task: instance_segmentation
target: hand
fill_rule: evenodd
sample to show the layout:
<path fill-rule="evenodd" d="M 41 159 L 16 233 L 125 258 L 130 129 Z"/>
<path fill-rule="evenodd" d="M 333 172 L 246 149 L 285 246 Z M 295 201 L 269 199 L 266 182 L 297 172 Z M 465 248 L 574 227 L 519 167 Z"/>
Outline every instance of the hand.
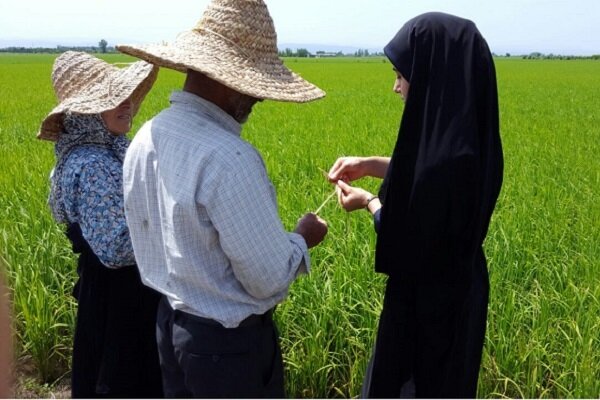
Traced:
<path fill-rule="evenodd" d="M 353 187 L 341 180 L 338 180 L 336 190 L 338 194 L 338 199 L 339 203 L 345 210 L 349 212 L 366 207 L 369 199 L 372 195 L 371 193 L 363 189 L 357 187 Z"/>
<path fill-rule="evenodd" d="M 340 180 L 347 182 L 350 182 L 361 178 L 367 175 L 366 166 L 366 158 L 362 157 L 342 157 L 337 159 L 333 166 L 331 168 L 328 174 L 328 178 L 331 183 L 335 183 Z"/>
<path fill-rule="evenodd" d="M 301 235 L 305 240 L 308 248 L 312 248 L 322 242 L 327 233 L 328 229 L 326 221 L 322 219 L 313 213 L 307 213 L 298 221 L 295 232 Z"/>

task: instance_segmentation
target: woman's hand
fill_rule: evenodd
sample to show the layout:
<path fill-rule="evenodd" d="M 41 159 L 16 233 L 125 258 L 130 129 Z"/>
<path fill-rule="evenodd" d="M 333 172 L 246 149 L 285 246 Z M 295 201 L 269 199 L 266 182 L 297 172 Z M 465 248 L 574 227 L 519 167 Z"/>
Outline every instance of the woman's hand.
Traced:
<path fill-rule="evenodd" d="M 350 212 L 367 207 L 368 200 L 374 196 L 369 192 L 361 188 L 351 186 L 346 183 L 342 180 L 338 180 L 336 190 L 337 191 L 339 204 L 347 211 Z"/>
<path fill-rule="evenodd" d="M 328 174 L 328 178 L 331 183 L 335 183 L 340 180 L 347 182 L 350 182 L 361 178 L 367 175 L 366 166 L 365 164 L 366 158 L 362 157 L 342 157 L 337 159 L 331 168 Z"/>
<path fill-rule="evenodd" d="M 338 158 L 328 173 L 328 178 L 331 183 L 335 183 L 339 180 L 343 180 L 345 182 L 350 182 L 368 176 L 384 179 L 390 162 L 390 157 L 383 157 L 373 156 L 371 157 L 344 157 Z"/>

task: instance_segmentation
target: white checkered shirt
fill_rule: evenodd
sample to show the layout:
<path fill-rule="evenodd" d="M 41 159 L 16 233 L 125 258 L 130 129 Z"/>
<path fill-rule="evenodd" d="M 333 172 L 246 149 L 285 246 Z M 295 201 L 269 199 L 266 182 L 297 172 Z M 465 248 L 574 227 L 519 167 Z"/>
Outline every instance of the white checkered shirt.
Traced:
<path fill-rule="evenodd" d="M 146 123 L 138 132 L 128 150 L 124 164 L 124 182 L 125 210 L 137 263 L 144 283 L 166 295 L 173 308 L 218 321 L 228 328 L 235 327 L 250 314 L 262 314 L 283 300 L 291 283 L 300 272 L 308 272 L 310 261 L 305 240 L 299 234 L 286 232 L 279 217 L 274 189 L 267 175 L 264 163 L 256 149 L 240 137 L 241 125 L 213 103 L 187 92 L 176 92 L 171 95 L 171 106 Z"/>

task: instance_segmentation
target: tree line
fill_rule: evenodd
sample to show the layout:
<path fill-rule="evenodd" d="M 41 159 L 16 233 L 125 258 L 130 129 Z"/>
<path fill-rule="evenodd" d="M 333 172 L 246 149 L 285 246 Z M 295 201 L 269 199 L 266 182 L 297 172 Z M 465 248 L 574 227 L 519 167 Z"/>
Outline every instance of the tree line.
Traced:
<path fill-rule="evenodd" d="M 533 52 L 526 55 L 518 55 L 513 57 L 518 57 L 524 59 L 541 59 L 560 60 L 564 60 L 587 59 L 600 60 L 600 54 L 597 55 L 585 56 L 565 55 L 549 53 L 551 54 L 546 54 L 539 52 Z M 493 57 L 511 57 L 511 53 L 507 53 L 504 55 L 499 55 L 492 53 Z"/>
<path fill-rule="evenodd" d="M 534 52 L 527 55 L 522 56 L 523 59 L 555 59 L 562 60 L 583 59 L 587 59 L 600 60 L 600 54 L 588 56 L 579 56 L 554 54 L 550 53 L 551 54 L 545 54 L 537 52 Z"/>
<path fill-rule="evenodd" d="M 65 46 L 59 45 L 54 48 L 40 47 L 21 47 L 15 46 L 0 48 L 0 53 L 39 53 L 56 54 L 71 50 L 74 51 L 81 51 L 91 53 L 117 53 L 115 47 L 109 46 L 105 39 L 101 39 L 97 46 Z M 375 56 L 380 57 L 386 55 L 382 52 L 371 52 L 367 49 L 359 49 L 352 53 L 318 51 L 314 54 L 309 51 L 305 48 L 299 48 L 293 51 L 290 47 L 278 52 L 280 57 L 296 57 L 301 58 L 324 57 L 366 57 Z M 524 59 L 540 59 L 563 60 L 586 59 L 600 60 L 600 54 L 588 56 L 561 55 L 559 54 L 546 54 L 539 52 L 533 52 L 526 55 L 522 55 L 514 56 Z M 495 57 L 511 57 L 510 52 L 503 55 L 491 54 Z"/>
<path fill-rule="evenodd" d="M 287 48 L 278 52 L 280 57 L 296 57 L 300 58 L 323 57 L 359 57 L 380 56 L 384 56 L 384 52 L 371 52 L 367 49 L 359 49 L 353 53 L 343 53 L 342 51 L 334 52 L 329 52 L 320 50 L 315 52 L 314 54 L 304 48 L 299 48 L 293 51 L 291 48 Z"/>
<path fill-rule="evenodd" d="M 54 48 L 40 47 L 27 47 L 15 46 L 0 48 L 0 52 L 5 53 L 23 53 L 27 54 L 32 53 L 58 54 L 67 51 L 79 51 L 91 53 L 116 53 L 116 47 L 108 46 L 108 42 L 104 39 L 100 39 L 98 46 L 66 46 L 58 45 Z"/>

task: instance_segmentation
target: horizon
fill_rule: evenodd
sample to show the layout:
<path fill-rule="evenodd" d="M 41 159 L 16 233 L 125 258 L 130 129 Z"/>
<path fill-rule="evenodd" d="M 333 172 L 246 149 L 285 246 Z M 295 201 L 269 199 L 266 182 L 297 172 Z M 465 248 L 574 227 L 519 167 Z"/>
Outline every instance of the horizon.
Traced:
<path fill-rule="evenodd" d="M 301 49 L 306 49 L 309 53 L 314 54 L 320 51 L 331 53 L 336 53 L 340 52 L 345 56 L 349 56 L 361 49 L 368 50 L 370 56 L 380 56 L 383 52 L 383 48 L 373 48 L 359 47 L 348 45 L 300 43 L 280 43 L 277 48 L 280 52 L 284 51 L 288 48 L 294 51 Z M 25 45 L 17 40 L 17 44 L 3 45 L 3 42 L 11 42 L 0 39 L 0 51 L 5 51 L 12 48 L 17 49 L 25 48 L 26 49 L 57 50 L 62 47 L 67 48 L 99 48 L 98 42 L 104 38 L 100 38 L 97 43 L 72 41 L 69 45 L 67 40 L 67 44 L 59 43 L 55 45 L 49 45 L 47 41 L 39 40 L 30 41 L 31 45 Z M 498 52 L 491 49 L 491 52 L 496 56 L 508 56 L 515 57 L 528 56 L 532 54 L 540 54 L 545 56 L 554 55 L 554 56 L 591 57 L 600 55 L 600 49 L 597 53 L 579 54 L 568 52 L 553 52 L 547 53 L 535 50 L 523 52 L 511 51 Z M 116 43 L 112 43 L 108 42 L 107 48 L 114 50 L 114 53 L 119 53 L 115 48 L 116 44 L 126 43 L 123 40 Z"/>

